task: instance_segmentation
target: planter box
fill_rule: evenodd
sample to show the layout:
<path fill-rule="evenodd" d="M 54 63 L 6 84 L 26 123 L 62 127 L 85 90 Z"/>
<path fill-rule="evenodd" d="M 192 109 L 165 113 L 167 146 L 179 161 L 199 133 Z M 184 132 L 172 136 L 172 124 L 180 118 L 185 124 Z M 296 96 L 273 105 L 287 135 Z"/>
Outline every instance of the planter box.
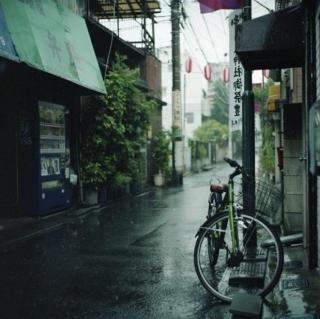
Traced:
<path fill-rule="evenodd" d="M 98 192 L 97 190 L 87 189 L 85 187 L 84 194 L 84 198 L 85 204 L 90 205 L 96 205 L 98 202 Z"/>
<path fill-rule="evenodd" d="M 161 174 L 158 174 L 154 175 L 154 185 L 157 186 L 164 186 L 165 184 L 165 176 Z"/>

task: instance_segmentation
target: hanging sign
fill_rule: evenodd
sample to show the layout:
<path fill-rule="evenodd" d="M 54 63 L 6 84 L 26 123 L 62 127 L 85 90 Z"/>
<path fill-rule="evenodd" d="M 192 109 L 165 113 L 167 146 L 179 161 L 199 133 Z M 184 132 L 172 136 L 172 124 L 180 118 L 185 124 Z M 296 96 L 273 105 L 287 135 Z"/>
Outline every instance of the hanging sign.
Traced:
<path fill-rule="evenodd" d="M 187 73 L 191 73 L 192 71 L 192 59 L 189 57 L 188 57 L 185 63 L 185 70 Z"/>
<path fill-rule="evenodd" d="M 204 67 L 204 76 L 206 80 L 210 81 L 212 77 L 212 71 L 211 66 L 212 65 L 208 64 Z"/>
<path fill-rule="evenodd" d="M 229 94 L 229 128 L 231 132 L 236 131 L 242 130 L 242 96 L 244 89 L 244 69 L 238 57 L 235 52 L 235 29 L 238 24 L 242 22 L 242 10 L 234 10 L 229 16 L 229 22 L 230 46 L 229 44 L 230 50 L 229 55 L 230 59 L 229 64 L 230 75 Z"/>

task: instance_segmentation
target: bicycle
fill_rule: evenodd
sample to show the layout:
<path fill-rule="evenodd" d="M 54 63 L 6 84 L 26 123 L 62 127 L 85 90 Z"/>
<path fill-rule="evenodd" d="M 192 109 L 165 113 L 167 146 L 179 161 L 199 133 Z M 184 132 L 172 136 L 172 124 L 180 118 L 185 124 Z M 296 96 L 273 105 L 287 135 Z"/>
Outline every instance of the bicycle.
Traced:
<path fill-rule="evenodd" d="M 226 162 L 235 169 L 229 176 L 228 185 L 209 185 L 211 189 L 207 219 L 200 227 L 196 235 L 197 239 L 194 250 L 194 262 L 197 275 L 201 283 L 209 293 L 226 302 L 231 302 L 234 294 L 241 292 L 256 294 L 264 297 L 271 292 L 280 279 L 284 259 L 283 248 L 279 236 L 268 222 L 257 213 L 246 212 L 235 205 L 234 182 L 235 177 L 242 174 L 242 168 L 236 161 L 226 158 Z"/>

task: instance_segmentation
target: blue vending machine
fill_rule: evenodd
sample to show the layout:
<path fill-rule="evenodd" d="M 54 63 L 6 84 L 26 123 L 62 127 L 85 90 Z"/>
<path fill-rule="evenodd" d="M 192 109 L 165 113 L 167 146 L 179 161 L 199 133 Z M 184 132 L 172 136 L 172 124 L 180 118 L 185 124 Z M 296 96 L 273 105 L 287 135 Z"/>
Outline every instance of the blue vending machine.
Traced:
<path fill-rule="evenodd" d="M 72 199 L 72 187 L 70 183 L 70 146 L 69 137 L 67 133 L 67 114 L 65 106 L 43 101 L 39 101 L 38 105 L 39 117 L 39 175 L 40 188 L 39 191 L 39 214 L 42 215 L 67 208 L 71 205 Z"/>

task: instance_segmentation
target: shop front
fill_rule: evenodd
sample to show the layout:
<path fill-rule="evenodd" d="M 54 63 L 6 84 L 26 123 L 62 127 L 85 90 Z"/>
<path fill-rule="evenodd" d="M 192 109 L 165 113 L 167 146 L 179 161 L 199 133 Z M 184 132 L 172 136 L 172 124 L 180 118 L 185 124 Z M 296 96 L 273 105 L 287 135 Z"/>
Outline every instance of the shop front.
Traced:
<path fill-rule="evenodd" d="M 44 215 L 68 208 L 74 203 L 76 187 L 78 180 L 77 161 L 78 157 L 77 140 L 77 120 L 80 110 L 80 95 L 104 94 L 105 90 L 99 67 L 84 19 L 53 1 L 34 1 L 0 0 L 0 4 L 3 12 L 2 21 L 5 21 L 8 34 L 16 53 L 17 62 L 12 62 L 2 74 L 0 86 L 7 90 L 1 90 L 0 97 L 5 107 L 0 112 L 11 115 L 7 126 L 16 128 L 10 134 L 11 145 L 15 145 L 14 151 L 6 161 L 14 164 L 13 174 L 8 174 L 2 182 L 3 186 L 13 184 L 17 194 L 11 204 L 16 208 L 9 213 L 4 209 L 2 214 L 14 216 L 21 215 Z M 5 136 L 7 129 L 0 128 L 0 135 Z M 4 206 L 1 199 L 0 195 L 0 207 Z M 5 171 L 4 165 L 1 171 Z"/>

